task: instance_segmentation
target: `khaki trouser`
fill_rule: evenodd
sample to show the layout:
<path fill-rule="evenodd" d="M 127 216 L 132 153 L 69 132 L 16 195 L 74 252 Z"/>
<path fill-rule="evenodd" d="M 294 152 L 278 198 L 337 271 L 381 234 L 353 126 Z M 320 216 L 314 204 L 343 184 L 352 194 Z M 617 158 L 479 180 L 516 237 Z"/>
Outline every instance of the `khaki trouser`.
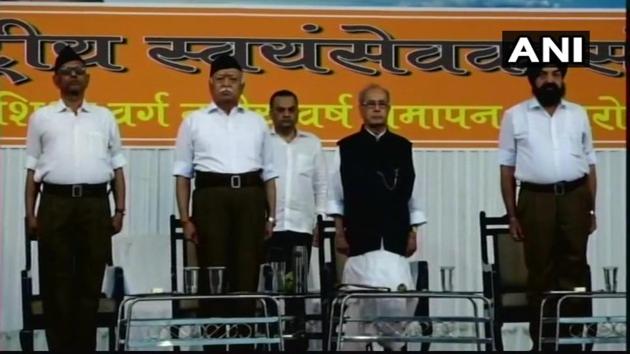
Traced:
<path fill-rule="evenodd" d="M 534 348 L 538 348 L 540 303 L 542 299 L 541 293 L 552 290 L 572 290 L 576 287 L 587 287 L 587 260 L 586 255 L 590 224 L 591 195 L 586 183 L 581 186 L 558 197 L 553 193 L 535 192 L 524 189 L 520 190 L 517 208 L 517 214 L 525 236 L 524 241 L 525 260 L 528 271 L 528 299 L 531 307 L 530 334 L 534 344 Z M 584 314 L 587 308 L 588 302 L 578 300 L 568 304 L 562 314 L 573 316 Z M 552 325 L 543 327 L 543 337 L 554 336 Z M 545 304 L 545 309 L 551 310 L 555 310 L 553 303 Z M 569 329 L 562 327 L 560 333 L 566 333 Z"/>
<path fill-rule="evenodd" d="M 114 231 L 111 222 L 109 201 L 107 197 L 85 197 L 77 198 L 49 194 L 44 192 L 41 198 L 37 216 L 38 223 L 40 291 L 43 302 L 47 341 L 50 350 L 68 352 L 72 351 L 89 352 L 94 351 L 96 346 L 96 318 L 105 265 L 111 258 L 111 237 Z"/>
<path fill-rule="evenodd" d="M 210 187 L 195 190 L 193 194 L 193 219 L 197 229 L 199 240 L 197 251 L 198 262 L 201 267 L 216 266 L 227 266 L 227 291 L 249 291 L 253 292 L 257 290 L 258 271 L 264 255 L 264 239 L 266 196 L 263 187 L 245 187 L 237 189 L 226 187 Z M 225 316 L 250 315 L 254 313 L 254 304 L 249 301 L 245 304 L 241 303 L 217 301 L 204 308 L 214 315 Z M 209 284 L 206 272 L 202 272 L 199 281 L 199 288 L 201 294 L 209 294 Z"/>

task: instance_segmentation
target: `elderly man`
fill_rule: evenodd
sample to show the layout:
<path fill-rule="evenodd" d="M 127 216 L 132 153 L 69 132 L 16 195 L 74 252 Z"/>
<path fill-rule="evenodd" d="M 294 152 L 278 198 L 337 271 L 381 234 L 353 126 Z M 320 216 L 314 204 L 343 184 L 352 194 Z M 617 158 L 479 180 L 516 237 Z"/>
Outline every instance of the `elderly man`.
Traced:
<path fill-rule="evenodd" d="M 117 123 L 112 113 L 105 108 L 86 102 L 84 96 L 90 80 L 84 60 L 69 47 L 65 47 L 55 60 L 53 82 L 60 92 L 61 100 L 39 109 L 30 117 L 27 136 L 26 159 L 27 174 L 25 199 L 26 215 L 29 232 L 37 236 L 39 243 L 40 290 L 43 301 L 46 334 L 49 350 L 68 352 L 90 352 L 96 349 L 96 318 L 105 265 L 111 258 L 111 236 L 120 232 L 125 211 L 125 184 L 122 167 L 127 163 L 121 151 L 121 142 Z M 111 215 L 107 186 L 113 178 L 115 189 L 115 213 Z M 37 215 L 33 212 L 41 186 L 42 192 Z"/>
<path fill-rule="evenodd" d="M 335 218 L 337 250 L 349 256 L 344 266 L 342 282 L 389 288 L 396 291 L 400 288 L 415 289 L 415 283 L 412 278 L 409 264 L 406 258 L 414 253 L 417 247 L 417 227 L 427 221 L 414 196 L 415 173 L 413 164 L 411 143 L 405 138 L 390 132 L 387 128 L 387 118 L 390 107 L 390 95 L 386 89 L 377 85 L 369 85 L 359 93 L 360 112 L 364 123 L 360 131 L 339 141 L 335 164 L 331 175 L 327 212 Z M 365 305 L 362 309 L 358 306 L 353 311 L 364 313 L 396 314 L 413 313 L 413 305 L 400 301 L 382 301 Z M 394 349 L 400 346 L 389 346 Z"/>
<path fill-rule="evenodd" d="M 181 123 L 177 138 L 173 173 L 176 177 L 177 202 L 185 237 L 197 243 L 197 255 L 201 266 L 227 266 L 227 279 L 230 291 L 256 291 L 258 270 L 263 257 L 264 239 L 270 237 L 275 224 L 276 194 L 275 179 L 278 175 L 273 168 L 269 129 L 263 117 L 239 105 L 239 100 L 245 83 L 240 64 L 232 56 L 222 55 L 213 60 L 209 82 L 213 103 L 192 113 Z M 254 310 L 248 306 L 231 307 L 215 306 L 213 312 L 226 314 L 247 312 Z M 200 291 L 208 293 L 208 276 L 202 276 L 199 283 Z M 190 180 L 195 177 L 195 188 L 192 198 L 192 215 L 189 209 L 191 191 Z"/>

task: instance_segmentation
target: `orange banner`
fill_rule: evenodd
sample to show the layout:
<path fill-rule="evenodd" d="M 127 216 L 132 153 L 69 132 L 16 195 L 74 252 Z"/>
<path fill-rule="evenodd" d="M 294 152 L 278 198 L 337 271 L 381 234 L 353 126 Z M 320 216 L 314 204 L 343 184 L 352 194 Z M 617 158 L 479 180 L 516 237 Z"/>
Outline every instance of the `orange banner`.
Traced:
<path fill-rule="evenodd" d="M 64 42 L 73 45 L 87 60 L 91 76 L 87 99 L 108 107 L 116 114 L 125 146 L 172 147 L 181 120 L 189 112 L 209 103 L 208 64 L 217 53 L 232 53 L 239 58 L 247 74 L 243 104 L 267 116 L 269 96 L 276 90 L 289 89 L 297 93 L 301 103 L 300 128 L 315 133 L 329 146 L 360 127 L 356 95 L 368 83 L 379 83 L 391 91 L 392 108 L 389 119 L 390 128 L 413 141 L 416 147 L 439 148 L 495 148 L 502 114 L 505 109 L 531 96 L 528 81 L 518 71 L 502 69 L 499 53 L 502 31 L 589 30 L 591 42 L 591 68 L 570 68 L 566 79 L 568 99 L 585 106 L 589 113 L 597 148 L 625 148 L 626 112 L 624 44 L 625 14 L 621 11 L 602 12 L 530 11 L 421 11 L 307 10 L 85 6 L 80 7 L 11 5 L 0 8 L 0 144 L 5 145 L 24 145 L 28 116 L 36 109 L 59 98 L 51 78 L 55 52 Z"/>

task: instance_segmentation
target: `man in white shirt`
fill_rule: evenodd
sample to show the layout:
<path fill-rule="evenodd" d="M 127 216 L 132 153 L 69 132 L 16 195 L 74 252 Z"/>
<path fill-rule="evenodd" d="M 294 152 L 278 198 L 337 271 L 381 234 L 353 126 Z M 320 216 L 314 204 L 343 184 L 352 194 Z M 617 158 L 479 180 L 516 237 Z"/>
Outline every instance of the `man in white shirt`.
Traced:
<path fill-rule="evenodd" d="M 552 65 L 548 66 L 532 66 L 527 69 L 527 76 L 535 97 L 515 105 L 506 111 L 502 121 L 499 139 L 499 156 L 502 196 L 510 221 L 510 233 L 516 240 L 524 242 L 525 259 L 528 270 L 528 299 L 531 308 L 530 333 L 536 349 L 539 335 L 538 318 L 542 292 L 552 290 L 572 290 L 576 287 L 588 287 L 588 268 L 586 256 L 588 237 L 596 228 L 595 207 L 596 183 L 595 155 L 588 116 L 583 107 L 563 99 L 566 88 L 564 81 L 567 71 L 566 66 Z M 570 303 L 566 313 L 577 315 L 586 310 L 584 303 Z M 516 204 L 516 180 L 520 181 L 519 199 Z M 544 336 L 551 329 L 546 326 Z"/>
<path fill-rule="evenodd" d="M 299 113 L 298 98 L 292 91 L 282 90 L 274 93 L 270 99 L 270 113 L 273 121 L 272 140 L 274 164 L 279 174 L 277 182 L 277 221 L 272 237 L 266 242 L 267 256 L 269 261 L 283 261 L 291 272 L 294 261 L 292 253 L 295 246 L 303 246 L 309 251 L 304 255 L 307 263 L 309 259 L 311 245 L 315 241 L 313 235 L 317 235 L 316 215 L 325 213 L 326 183 L 326 172 L 321 143 L 318 137 L 310 133 L 301 131 L 296 128 Z M 287 310 L 298 317 L 304 317 L 304 301 L 292 301 L 287 304 Z M 307 341 L 299 341 L 295 347 L 292 342 L 287 343 L 289 350 L 307 350 Z M 299 323 L 294 327 L 303 329 L 304 323 Z"/>
<path fill-rule="evenodd" d="M 292 91 L 282 90 L 273 94 L 270 100 L 270 112 L 274 127 L 271 133 L 272 139 L 274 165 L 278 171 L 279 177 L 277 181 L 277 206 L 276 210 L 277 220 L 272 237 L 267 242 L 267 247 L 281 249 L 282 259 L 287 262 L 291 260 L 291 252 L 294 246 L 305 246 L 309 249 L 314 240 L 313 235 L 317 233 L 316 222 L 316 215 L 325 213 L 326 183 L 326 170 L 322 152 L 321 140 L 313 134 L 301 131 L 296 128 L 299 110 L 297 97 Z"/>
<path fill-rule="evenodd" d="M 25 204 L 28 233 L 37 237 L 40 281 L 40 291 L 43 301 L 46 334 L 49 350 L 69 352 L 90 352 L 96 349 L 96 316 L 105 266 L 111 258 L 111 236 L 121 231 L 125 208 L 125 186 L 123 170 L 126 161 L 121 151 L 121 142 L 117 123 L 112 113 L 105 108 L 86 102 L 84 97 L 90 78 L 83 60 L 69 47 L 65 47 L 55 60 L 53 82 L 60 92 L 60 100 L 35 111 L 29 120 L 26 151 L 26 179 Z M 115 214 L 111 215 L 107 186 L 112 179 L 114 188 Z M 41 187 L 42 191 L 39 206 L 35 215 L 35 206 Z"/>
<path fill-rule="evenodd" d="M 270 237 L 275 223 L 276 194 L 275 179 L 278 175 L 274 169 L 269 129 L 263 117 L 239 105 L 239 101 L 244 85 L 244 79 L 240 64 L 232 56 L 222 55 L 213 60 L 209 81 L 213 104 L 192 113 L 181 123 L 177 138 L 173 173 L 176 177 L 176 189 L 178 209 L 186 238 L 197 243 L 197 256 L 201 266 L 226 266 L 229 291 L 256 291 L 259 265 L 264 257 L 264 238 Z M 253 310 L 253 306 L 216 306 L 208 310 L 218 314 L 245 314 Z M 199 284 L 200 293 L 208 292 L 208 276 L 201 276 Z M 189 209 L 191 190 L 190 181 L 195 177 L 195 189 L 192 196 L 192 216 Z"/>
<path fill-rule="evenodd" d="M 336 231 L 336 246 L 338 251 L 349 256 L 344 266 L 342 282 L 347 283 L 389 288 L 395 291 L 402 287 L 409 290 L 415 289 L 415 282 L 412 278 L 409 263 L 406 258 L 412 255 L 417 247 L 417 227 L 427 222 L 424 213 L 420 210 L 414 186 L 415 178 L 411 143 L 406 139 L 389 131 L 387 127 L 387 118 L 390 107 L 390 92 L 379 85 L 369 85 L 360 92 L 358 101 L 364 124 L 359 132 L 340 140 L 329 186 L 327 213 L 335 217 Z M 354 313 L 392 315 L 413 315 L 415 302 L 379 300 L 380 301 L 348 309 Z M 399 349 L 401 344 L 383 343 L 391 349 Z M 365 349 L 360 347 L 345 346 L 345 349 Z M 361 333 L 370 329 L 365 327 L 357 329 Z"/>

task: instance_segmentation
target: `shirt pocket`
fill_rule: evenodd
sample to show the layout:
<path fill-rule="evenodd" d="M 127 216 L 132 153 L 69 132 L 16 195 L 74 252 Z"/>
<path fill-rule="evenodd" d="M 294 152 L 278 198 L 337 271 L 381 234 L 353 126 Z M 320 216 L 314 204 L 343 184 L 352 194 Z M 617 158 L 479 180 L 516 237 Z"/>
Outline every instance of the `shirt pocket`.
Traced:
<path fill-rule="evenodd" d="M 312 174 L 314 166 L 314 159 L 312 155 L 302 154 L 298 153 L 296 157 L 296 164 L 295 166 L 297 174 L 305 176 L 309 176 Z"/>
<path fill-rule="evenodd" d="M 107 135 L 104 134 L 98 131 L 90 131 L 87 135 L 88 143 L 85 145 L 89 147 L 90 156 L 97 158 L 106 158 L 108 155 L 109 144 Z"/>
<path fill-rule="evenodd" d="M 573 129 L 568 131 L 564 138 L 564 143 L 567 151 L 572 155 L 576 157 L 582 157 L 584 153 L 583 148 L 583 136 L 582 132 L 576 129 Z"/>
<path fill-rule="evenodd" d="M 528 141 L 529 133 L 529 121 L 525 115 L 515 115 L 513 121 L 513 127 L 514 137 L 515 141 L 519 144 L 523 144 Z"/>
<path fill-rule="evenodd" d="M 258 164 L 264 164 L 264 140 L 266 131 L 257 130 L 249 128 L 243 128 L 243 129 L 232 134 L 231 139 L 231 145 L 233 149 L 237 149 L 239 156 L 244 156 L 249 160 L 254 161 Z M 226 140 L 222 136 L 221 140 Z"/>

